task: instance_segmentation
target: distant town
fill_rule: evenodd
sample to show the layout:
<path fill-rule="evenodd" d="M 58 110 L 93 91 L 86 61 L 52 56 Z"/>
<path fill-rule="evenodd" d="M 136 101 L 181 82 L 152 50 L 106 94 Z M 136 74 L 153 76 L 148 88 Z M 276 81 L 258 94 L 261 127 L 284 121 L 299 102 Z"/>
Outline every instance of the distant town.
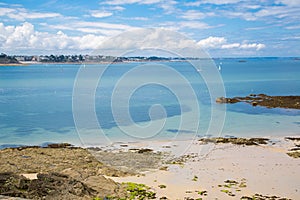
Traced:
<path fill-rule="evenodd" d="M 35 64 L 44 63 L 49 64 L 53 63 L 72 64 L 84 64 L 108 63 L 117 62 L 115 63 L 124 62 L 151 62 L 156 61 L 161 62 L 166 61 L 181 62 L 193 60 L 209 59 L 211 58 L 197 58 L 189 57 L 185 58 L 179 57 L 159 57 L 155 56 L 145 57 L 141 56 L 131 57 L 119 57 L 100 55 L 53 55 L 7 55 L 1 52 L 0 57 L 0 65 L 18 65 Z M 239 62 L 246 62 L 246 60 L 258 58 L 256 57 L 246 57 L 244 58 L 212 58 L 214 61 L 226 59 L 235 59 Z M 285 57 L 299 62 L 300 57 Z M 280 57 L 263 57 L 269 59 L 280 59 Z"/>
<path fill-rule="evenodd" d="M 184 58 L 169 58 L 152 56 L 150 57 L 139 57 L 141 56 L 133 57 L 118 57 L 99 55 L 44 55 L 34 55 L 30 56 L 26 55 L 7 55 L 1 52 L 0 57 L 0 64 L 10 64 L 43 63 L 79 63 L 77 64 L 84 63 L 88 63 L 111 62 L 136 62 L 159 61 L 182 61 L 187 60 Z"/>

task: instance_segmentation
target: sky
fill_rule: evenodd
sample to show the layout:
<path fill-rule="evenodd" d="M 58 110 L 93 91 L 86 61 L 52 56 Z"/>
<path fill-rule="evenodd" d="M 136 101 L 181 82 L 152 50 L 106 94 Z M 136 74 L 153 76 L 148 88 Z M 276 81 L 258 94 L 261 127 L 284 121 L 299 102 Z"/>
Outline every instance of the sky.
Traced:
<path fill-rule="evenodd" d="M 0 52 L 12 55 L 73 54 L 88 54 L 98 48 L 99 44 L 122 33 L 142 28 L 155 28 L 177 32 L 189 38 L 206 51 L 213 57 L 226 57 L 293 56 L 300 57 L 300 0 L 182 0 L 108 0 L 100 1 L 92 0 L 88 1 L 78 0 L 48 0 L 44 1 L 32 0 L 0 0 Z M 116 41 L 116 46 L 123 45 L 124 41 Z"/>

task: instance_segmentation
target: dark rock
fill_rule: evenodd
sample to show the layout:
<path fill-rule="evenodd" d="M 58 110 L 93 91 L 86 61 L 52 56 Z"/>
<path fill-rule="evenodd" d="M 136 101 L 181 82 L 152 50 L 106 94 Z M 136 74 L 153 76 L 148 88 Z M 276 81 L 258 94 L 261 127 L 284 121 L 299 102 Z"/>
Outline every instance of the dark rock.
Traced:
<path fill-rule="evenodd" d="M 269 96 L 265 94 L 257 94 L 259 95 L 252 94 L 248 95 L 250 96 L 242 97 L 236 97 L 230 98 L 220 97 L 216 99 L 217 104 L 218 103 L 234 103 L 241 102 L 248 103 L 254 106 L 263 106 L 269 108 L 283 108 L 300 109 L 300 96 Z"/>
<path fill-rule="evenodd" d="M 300 151 L 290 151 L 292 152 L 288 152 L 287 155 L 289 155 L 291 157 L 296 158 L 300 158 Z"/>
<path fill-rule="evenodd" d="M 255 194 L 250 197 L 248 196 L 243 196 L 239 199 L 244 200 L 255 200 L 253 199 L 258 200 L 292 200 L 284 197 L 273 196 L 275 195 L 271 196 L 263 195 L 259 194 Z"/>
<path fill-rule="evenodd" d="M 72 147 L 72 145 L 68 143 L 54 143 L 52 144 L 48 144 L 46 148 L 65 148 Z"/>
<path fill-rule="evenodd" d="M 300 147 L 293 147 L 295 148 L 291 148 L 290 151 L 300 151 Z"/>
<path fill-rule="evenodd" d="M 286 140 L 296 141 L 300 141 L 300 137 L 285 137 Z"/>
<path fill-rule="evenodd" d="M 150 149 L 140 149 L 136 152 L 139 153 L 143 153 L 152 152 L 154 150 Z"/>
<path fill-rule="evenodd" d="M 267 141 L 270 139 L 264 138 L 230 138 L 224 138 L 219 137 L 215 138 L 203 138 L 199 139 L 199 141 L 207 143 L 229 143 L 239 145 L 252 145 L 267 144 Z"/>
<path fill-rule="evenodd" d="M 167 200 L 169 198 L 165 197 L 161 197 L 158 199 L 163 200 Z"/>
<path fill-rule="evenodd" d="M 89 197 L 91 198 L 96 194 L 94 190 L 90 188 L 81 182 L 64 175 L 56 173 L 44 174 L 38 174 L 38 179 L 30 180 L 22 176 L 12 173 L 0 173 L 0 194 L 15 197 L 19 197 L 33 199 L 80 199 Z"/>

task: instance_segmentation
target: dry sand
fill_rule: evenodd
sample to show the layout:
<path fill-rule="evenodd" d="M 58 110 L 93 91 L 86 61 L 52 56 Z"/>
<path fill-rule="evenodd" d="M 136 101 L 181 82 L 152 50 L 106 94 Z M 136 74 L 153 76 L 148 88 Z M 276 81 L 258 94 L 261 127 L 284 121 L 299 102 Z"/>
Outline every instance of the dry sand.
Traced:
<path fill-rule="evenodd" d="M 155 170 L 144 172 L 144 176 L 114 177 L 112 179 L 117 182 L 132 182 L 143 183 L 153 188 L 157 194 L 157 197 L 166 197 L 170 199 L 200 198 L 207 199 L 239 199 L 243 196 L 251 196 L 257 193 L 268 196 L 276 196 L 294 199 L 300 199 L 300 159 L 294 158 L 287 155 L 288 150 L 296 145 L 294 141 L 273 138 L 268 144 L 264 145 L 251 146 L 230 144 L 219 144 L 205 143 L 197 141 L 156 142 L 152 142 L 136 144 L 130 144 L 127 148 L 143 147 L 151 148 L 158 151 L 169 151 L 177 156 L 181 155 L 180 159 L 169 161 L 175 164 L 164 164 L 169 168 L 166 170 Z M 162 184 L 166 188 L 160 188 Z M 205 192 L 206 195 L 198 193 Z"/>

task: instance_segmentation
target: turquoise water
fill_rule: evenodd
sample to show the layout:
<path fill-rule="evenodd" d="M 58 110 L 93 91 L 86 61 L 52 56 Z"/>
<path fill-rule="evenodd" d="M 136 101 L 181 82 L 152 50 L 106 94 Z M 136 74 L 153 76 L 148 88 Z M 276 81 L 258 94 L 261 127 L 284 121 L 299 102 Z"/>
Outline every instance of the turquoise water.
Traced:
<path fill-rule="evenodd" d="M 85 135 L 78 135 L 73 118 L 72 107 L 72 99 L 74 82 L 80 65 L 32 65 L 21 67 L 0 67 L 0 145 L 39 144 L 50 142 L 67 142 L 79 145 L 85 144 L 90 145 L 97 145 L 101 139 L 96 139 L 95 131 L 91 129 L 86 131 Z M 157 84 L 150 84 L 140 88 L 133 93 L 128 103 L 130 112 L 133 122 L 125 120 L 121 121 L 121 126 L 130 127 L 134 121 L 144 127 L 150 121 L 149 110 L 152 105 L 161 104 L 166 109 L 167 121 L 164 128 L 151 139 L 169 139 L 174 137 L 178 132 L 187 137 L 206 135 L 211 116 L 210 111 L 212 103 L 205 83 L 199 74 L 189 63 L 183 62 L 160 63 L 174 69 L 184 76 L 192 86 L 197 97 L 200 110 L 199 129 L 196 133 L 187 129 L 179 131 L 180 116 L 188 116 L 193 110 L 187 105 L 182 105 L 174 93 L 167 88 Z M 264 93 L 270 95 L 300 95 L 300 61 L 290 58 L 248 58 L 241 62 L 237 59 L 215 59 L 216 67 L 220 66 L 220 73 L 223 79 L 227 97 Z M 270 109 L 259 107 L 253 107 L 242 103 L 227 105 L 225 123 L 221 134 L 239 136 L 263 136 L 300 135 L 300 111 L 291 109 Z M 117 82 L 124 74 L 142 63 L 120 63 L 111 65 L 103 75 L 95 93 L 95 109 L 101 129 L 111 142 L 134 139 L 119 130 L 111 110 L 111 97 L 113 89 Z M 142 79 L 150 74 L 141 73 L 131 78 L 132 82 L 128 83 L 128 87 L 137 81 Z M 153 77 L 162 76 L 167 80 L 172 80 L 172 77 L 158 71 L 152 73 Z M 158 121 L 164 118 L 160 113 L 152 116 L 154 121 Z M 173 83 L 178 91 L 183 89 L 181 82 Z M 88 65 L 84 67 L 96 67 L 103 68 L 107 65 Z M 140 138 L 150 133 L 146 131 L 138 133 Z M 123 85 L 125 92 L 127 85 Z M 124 109 L 121 105 L 119 109 Z"/>

